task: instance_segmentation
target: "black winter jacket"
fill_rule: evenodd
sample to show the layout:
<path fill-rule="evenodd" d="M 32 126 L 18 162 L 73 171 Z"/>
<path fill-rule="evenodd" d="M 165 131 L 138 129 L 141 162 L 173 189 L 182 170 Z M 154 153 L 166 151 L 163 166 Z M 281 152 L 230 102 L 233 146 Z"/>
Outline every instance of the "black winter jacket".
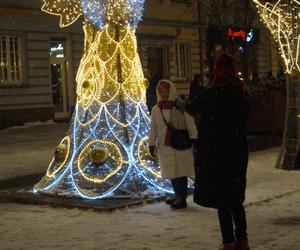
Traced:
<path fill-rule="evenodd" d="M 195 173 L 196 177 L 195 182 L 194 201 L 203 206 L 215 208 L 228 207 L 239 203 L 243 203 L 245 199 L 246 177 L 248 158 L 248 150 L 246 134 L 247 120 L 249 107 L 246 93 L 240 88 L 232 83 L 240 80 L 232 78 L 224 78 L 210 88 L 203 92 L 193 99 L 189 99 L 186 105 L 188 112 L 195 115 L 200 118 L 199 125 Z"/>

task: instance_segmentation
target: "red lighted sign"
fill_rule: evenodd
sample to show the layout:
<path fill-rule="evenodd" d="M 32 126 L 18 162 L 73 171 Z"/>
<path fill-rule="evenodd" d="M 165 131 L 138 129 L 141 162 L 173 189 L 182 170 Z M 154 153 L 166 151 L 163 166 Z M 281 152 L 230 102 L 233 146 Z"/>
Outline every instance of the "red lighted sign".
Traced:
<path fill-rule="evenodd" d="M 243 40 L 244 41 L 246 41 L 247 36 L 247 32 L 245 30 L 241 29 L 239 31 L 235 31 L 231 29 L 233 28 L 228 28 L 227 31 L 227 38 L 232 40 L 236 40 L 234 39 L 239 38 Z"/>

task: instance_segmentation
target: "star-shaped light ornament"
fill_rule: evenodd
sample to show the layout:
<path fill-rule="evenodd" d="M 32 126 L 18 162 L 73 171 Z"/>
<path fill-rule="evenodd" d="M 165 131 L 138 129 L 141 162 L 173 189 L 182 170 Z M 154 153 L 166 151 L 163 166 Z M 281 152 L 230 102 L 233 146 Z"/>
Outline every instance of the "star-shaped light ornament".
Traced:
<path fill-rule="evenodd" d="M 300 64 L 299 60 L 300 54 L 300 0 L 284 0 L 272 1 L 276 3 L 267 2 L 263 4 L 258 0 L 253 0 L 259 12 L 259 14 L 262 20 L 271 32 L 279 46 L 280 52 L 286 66 L 286 72 L 290 74 L 300 71 Z"/>
<path fill-rule="evenodd" d="M 44 3 L 41 10 L 49 14 L 60 16 L 60 27 L 65 27 L 70 25 L 74 23 L 82 14 L 82 12 L 80 4 L 80 0 L 42 0 L 45 2 Z"/>

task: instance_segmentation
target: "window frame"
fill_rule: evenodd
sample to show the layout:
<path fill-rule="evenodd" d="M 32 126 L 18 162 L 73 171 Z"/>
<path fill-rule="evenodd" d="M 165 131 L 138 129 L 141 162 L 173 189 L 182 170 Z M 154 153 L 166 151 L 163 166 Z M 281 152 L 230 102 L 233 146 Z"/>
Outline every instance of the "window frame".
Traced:
<path fill-rule="evenodd" d="M 176 75 L 176 82 L 185 82 L 189 80 L 189 75 L 190 71 L 189 64 L 189 59 L 190 55 L 189 50 L 189 43 L 185 42 L 176 42 L 175 45 L 175 58 L 176 72 L 175 77 Z M 179 49 L 180 51 L 180 45 L 184 45 L 185 51 L 184 50 L 185 60 L 185 71 L 186 71 L 184 76 L 181 76 L 180 71 L 182 67 L 181 64 L 181 55 Z"/>
<path fill-rule="evenodd" d="M 0 33 L 0 41 L 2 41 L 2 37 L 6 38 L 6 42 L 9 46 L 9 41 L 10 37 L 17 37 L 18 39 L 18 44 L 19 48 L 18 50 L 19 64 L 20 80 L 18 81 L 13 80 L 11 81 L 3 81 L 2 83 L 0 79 L 0 88 L 7 88 L 22 87 L 26 87 L 25 83 L 27 79 L 26 70 L 25 57 L 26 59 L 25 53 L 26 55 L 25 46 L 25 37 L 24 33 L 21 32 L 3 31 L 1 32 Z M 8 52 L 10 58 L 11 55 L 11 51 L 9 47 L 8 49 L 9 53 Z M 0 70 L 2 70 L 1 67 Z M 9 60 L 11 59 L 6 59 Z"/>

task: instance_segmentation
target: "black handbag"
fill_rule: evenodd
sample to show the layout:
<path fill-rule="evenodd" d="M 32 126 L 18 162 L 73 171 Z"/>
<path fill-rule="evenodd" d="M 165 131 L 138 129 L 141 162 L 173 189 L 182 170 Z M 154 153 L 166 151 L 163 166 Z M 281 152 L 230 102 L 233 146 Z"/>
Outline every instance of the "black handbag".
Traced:
<path fill-rule="evenodd" d="M 161 110 L 160 108 L 162 115 L 163 119 L 168 128 L 170 129 L 171 133 L 171 147 L 178 150 L 184 150 L 188 149 L 192 147 L 192 143 L 189 137 L 189 134 L 187 129 L 177 129 L 170 125 L 171 124 L 167 122 L 163 114 L 162 108 Z"/>

